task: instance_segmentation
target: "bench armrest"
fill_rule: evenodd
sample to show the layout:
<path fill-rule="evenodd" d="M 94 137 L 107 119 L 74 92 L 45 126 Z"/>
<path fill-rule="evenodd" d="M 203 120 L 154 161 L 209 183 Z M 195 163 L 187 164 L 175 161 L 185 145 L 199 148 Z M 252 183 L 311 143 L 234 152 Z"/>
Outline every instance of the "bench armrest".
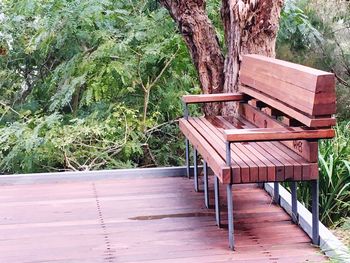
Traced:
<path fill-rule="evenodd" d="M 331 129 L 306 130 L 301 128 L 255 128 L 251 129 L 236 129 L 224 130 L 224 137 L 226 141 L 231 142 L 238 142 L 261 141 L 272 141 L 295 140 L 305 140 L 309 139 L 313 140 L 320 139 L 329 139 L 335 137 L 335 130 Z"/>
<path fill-rule="evenodd" d="M 243 94 L 239 93 L 222 93 L 218 94 L 210 94 L 190 95 L 185 95 L 182 97 L 182 101 L 186 104 L 204 103 L 215 102 L 235 101 L 240 101 L 244 98 Z"/>

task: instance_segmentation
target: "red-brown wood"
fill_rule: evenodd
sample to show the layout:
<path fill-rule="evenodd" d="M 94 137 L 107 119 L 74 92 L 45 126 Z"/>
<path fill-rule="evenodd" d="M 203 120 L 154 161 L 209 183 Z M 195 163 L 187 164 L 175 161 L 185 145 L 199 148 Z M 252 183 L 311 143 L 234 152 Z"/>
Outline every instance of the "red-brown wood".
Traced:
<path fill-rule="evenodd" d="M 239 106 L 239 114 L 246 119 L 252 123 L 256 126 L 262 128 L 283 128 L 287 126 L 274 119 L 271 118 L 259 110 L 245 103 L 241 103 Z M 318 158 L 318 142 L 311 142 L 304 140 L 296 140 L 292 141 L 283 141 L 282 143 L 295 152 L 310 162 L 317 162 Z"/>
<path fill-rule="evenodd" d="M 215 210 L 205 208 L 202 194 L 196 193 L 187 178 L 135 178 L 131 176 L 129 178 L 101 179 L 94 181 L 57 182 L 44 184 L 2 185 L 0 195 L 0 229 L 1 235 L 0 262 L 112 262 L 116 263 L 137 262 L 157 263 L 200 262 L 206 263 L 233 262 L 241 263 L 270 262 L 328 262 L 326 258 L 317 247 L 312 246 L 309 238 L 297 225 L 293 224 L 283 209 L 273 204 L 269 195 L 254 185 L 234 185 L 233 190 L 236 247 L 234 253 L 228 250 L 226 228 L 219 230 L 215 224 Z M 213 181 L 211 176 L 209 184 L 211 202 L 213 205 Z M 226 208 L 222 205 L 222 214 L 223 224 L 227 222 Z M 220 194 L 223 201 L 226 194 L 223 186 Z"/>
<path fill-rule="evenodd" d="M 209 163 L 211 168 L 219 178 L 222 182 L 226 182 L 226 183 L 231 181 L 231 171 L 230 167 L 227 167 L 226 163 L 220 156 L 212 146 L 208 143 L 206 139 L 202 136 L 189 124 L 187 120 L 183 119 L 180 119 L 179 124 L 180 129 L 190 141 L 194 146 L 201 154 L 204 159 Z"/>
<path fill-rule="evenodd" d="M 332 129 L 327 129 L 307 130 L 300 128 L 254 128 L 250 129 L 246 129 L 238 130 L 239 129 L 225 130 L 224 135 L 225 140 L 233 142 L 263 141 L 271 141 L 294 140 L 317 139 L 329 139 L 335 137 L 335 131 Z"/>
<path fill-rule="evenodd" d="M 239 90 L 246 94 L 262 101 L 274 108 L 279 110 L 285 114 L 296 119 L 297 120 L 309 127 L 325 127 L 334 126 L 336 122 L 335 118 L 329 117 L 323 117 L 315 118 L 317 117 L 308 116 L 301 112 L 297 109 L 290 106 L 282 102 L 277 100 L 269 95 L 260 92 L 249 87 L 243 85 L 239 85 Z"/>
<path fill-rule="evenodd" d="M 216 131 L 211 132 L 209 126 L 208 128 L 207 124 L 203 123 L 203 119 L 205 120 L 205 118 L 191 118 L 190 117 L 189 121 L 192 125 L 198 132 L 199 133 L 206 138 L 209 144 L 216 148 L 218 153 L 224 162 L 226 162 L 225 158 L 226 154 L 226 150 L 222 140 L 215 132 Z M 230 179 L 222 180 L 220 181 L 223 183 L 231 183 L 232 180 L 235 183 L 242 183 L 240 174 L 241 168 L 244 168 L 245 164 L 238 158 L 231 158 L 231 170 L 232 174 Z M 246 169 L 249 169 L 248 165 Z M 210 167 L 210 162 L 208 164 Z"/>
<path fill-rule="evenodd" d="M 236 101 L 239 101 L 244 99 L 243 95 L 239 93 L 223 93 L 221 94 L 210 94 L 190 95 L 186 95 L 182 97 L 183 102 L 188 103 L 186 104 L 195 103 L 214 102 Z"/>
<path fill-rule="evenodd" d="M 298 180 L 302 180 L 302 171 L 307 168 L 311 172 L 311 164 L 298 155 L 295 159 L 293 153 L 288 147 L 284 152 L 278 148 L 271 142 L 252 142 L 248 143 L 232 143 L 231 148 L 232 178 L 232 183 L 247 183 L 273 181 Z M 223 117 L 218 116 L 214 117 L 209 117 L 189 118 L 188 122 L 196 131 L 200 135 L 206 140 L 211 147 L 215 149 L 217 153 L 225 163 L 226 154 L 225 141 L 223 137 L 224 130 L 228 128 L 232 129 L 248 129 L 255 126 L 243 120 L 241 121 L 234 118 L 229 118 L 230 122 Z M 280 144 L 280 142 L 275 143 Z M 210 160 L 208 164 L 210 165 Z"/>
<path fill-rule="evenodd" d="M 284 61 L 257 55 L 245 55 L 242 60 L 240 74 L 240 82 L 244 85 L 248 86 L 260 92 L 264 93 L 305 113 L 311 115 L 330 115 L 335 113 L 335 102 L 336 98 L 335 91 L 335 77 L 333 73 L 329 73 Z"/>
<path fill-rule="evenodd" d="M 180 121 L 180 128 L 185 130 L 185 134 L 190 141 L 209 164 L 214 166 L 214 173 L 218 172 L 226 161 L 226 143 L 231 141 L 231 178 L 227 172 L 225 179 L 220 171 L 218 176 L 222 182 L 230 182 L 239 183 L 294 180 L 309 180 L 318 178 L 317 166 L 318 156 L 318 139 L 329 139 L 335 137 L 335 131 L 329 127 L 335 125 L 335 119 L 331 116 L 335 111 L 335 81 L 334 74 L 306 67 L 291 63 L 257 55 L 245 55 L 242 62 L 240 76 L 239 94 L 188 95 L 183 97 L 184 103 L 193 103 L 235 100 L 241 101 L 238 105 L 238 117 L 230 118 L 219 116 L 192 118 Z M 205 144 L 210 148 L 209 153 L 205 149 Z M 213 154 L 216 158 L 210 158 Z"/>
<path fill-rule="evenodd" d="M 232 175 L 234 184 L 236 181 L 235 176 L 240 174 L 240 178 L 242 183 L 247 183 L 251 182 L 251 177 L 255 178 L 258 172 L 258 168 L 256 164 L 249 161 L 249 158 L 243 153 L 241 151 L 236 145 L 232 145 L 231 152 L 231 161 L 238 164 L 240 168 L 240 171 Z M 217 138 L 216 145 L 222 148 L 222 158 L 226 159 L 226 152 L 225 141 L 223 140 L 222 133 L 217 126 L 213 125 L 211 122 L 217 123 L 215 122 L 219 121 L 215 118 L 207 117 L 211 120 L 209 121 L 205 118 L 201 118 L 202 122 L 205 123 L 206 127 L 211 133 L 215 134 L 216 138 Z M 253 176 L 250 175 L 253 174 Z"/>

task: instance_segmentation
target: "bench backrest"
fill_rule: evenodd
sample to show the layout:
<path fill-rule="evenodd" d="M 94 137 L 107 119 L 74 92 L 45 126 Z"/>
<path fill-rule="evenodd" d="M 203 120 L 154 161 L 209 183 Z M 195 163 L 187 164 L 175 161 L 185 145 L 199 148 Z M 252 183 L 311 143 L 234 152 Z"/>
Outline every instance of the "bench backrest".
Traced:
<path fill-rule="evenodd" d="M 309 127 L 328 127 L 335 124 L 335 120 L 332 116 L 336 110 L 335 78 L 334 74 L 304 66 L 280 60 L 257 55 L 244 55 L 242 59 L 239 78 L 240 80 L 239 91 L 268 105 L 272 108 L 281 112 L 295 120 Z"/>

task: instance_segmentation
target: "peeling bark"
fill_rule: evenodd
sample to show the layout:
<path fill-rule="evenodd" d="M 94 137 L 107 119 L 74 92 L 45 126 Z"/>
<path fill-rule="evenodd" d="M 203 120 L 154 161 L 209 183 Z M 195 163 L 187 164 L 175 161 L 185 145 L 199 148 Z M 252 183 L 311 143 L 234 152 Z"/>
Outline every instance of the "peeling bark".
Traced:
<path fill-rule="evenodd" d="M 279 24 L 280 12 L 283 4 L 283 0 L 222 0 L 221 14 L 225 32 L 225 40 L 227 47 L 227 55 L 224 60 L 215 31 L 205 11 L 205 0 L 160 0 L 161 4 L 169 10 L 170 14 L 176 22 L 191 54 L 194 63 L 197 69 L 203 93 L 209 93 L 232 92 L 237 91 L 238 76 L 240 65 L 240 58 L 242 54 L 260 54 L 272 57 L 275 57 L 275 45 Z M 225 114 L 232 114 L 235 110 L 234 104 L 230 103 L 225 103 L 222 111 L 219 107 L 213 108 L 205 108 L 206 114 L 215 114 L 221 111 Z"/>
<path fill-rule="evenodd" d="M 221 15 L 224 26 L 225 34 L 225 39 L 228 51 L 225 61 L 225 66 L 224 70 L 225 76 L 225 80 L 223 92 L 232 92 L 237 91 L 238 78 L 241 56 L 243 54 L 259 54 L 271 57 L 275 57 L 275 48 L 276 40 L 279 24 L 280 13 L 283 5 L 283 0 L 223 0 L 222 3 Z M 235 110 L 234 104 L 230 103 L 225 103 L 224 110 L 224 114 L 232 114 Z"/>
<path fill-rule="evenodd" d="M 190 52 L 194 64 L 197 70 L 201 87 L 203 93 L 223 93 L 224 75 L 223 71 L 224 67 L 224 59 L 215 30 L 207 15 L 205 8 L 206 2 L 203 0 L 160 0 L 160 3 L 167 9 L 174 20 L 177 24 L 180 31 Z M 216 104 L 210 105 L 209 103 L 204 109 L 206 114 L 217 114 L 221 112 L 221 105 Z"/>

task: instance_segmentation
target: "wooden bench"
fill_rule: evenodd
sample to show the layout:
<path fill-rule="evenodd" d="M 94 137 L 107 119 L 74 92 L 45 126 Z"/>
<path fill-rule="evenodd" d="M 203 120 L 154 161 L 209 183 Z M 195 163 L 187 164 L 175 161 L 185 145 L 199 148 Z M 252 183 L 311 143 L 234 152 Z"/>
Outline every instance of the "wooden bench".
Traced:
<path fill-rule="evenodd" d="M 293 222 L 297 222 L 297 210 L 296 181 L 310 181 L 312 188 L 312 199 L 313 229 L 312 240 L 314 244 L 319 244 L 318 224 L 319 220 L 318 203 L 318 140 L 334 137 L 335 133 L 332 127 L 336 122 L 333 116 L 336 110 L 335 79 L 334 74 L 279 60 L 257 55 L 245 55 L 242 59 L 239 77 L 239 93 L 231 94 L 217 94 L 189 95 L 182 97 L 185 108 L 184 118 L 180 119 L 179 125 L 186 138 L 186 149 L 187 173 L 190 177 L 189 152 L 189 144 L 193 144 L 194 152 L 194 172 L 195 190 L 198 191 L 198 178 L 197 157 L 198 153 L 202 156 L 204 163 L 204 179 L 205 203 L 209 208 L 208 189 L 208 165 L 215 174 L 215 197 L 216 221 L 220 228 L 219 182 L 226 185 L 228 214 L 229 244 L 230 248 L 234 250 L 234 240 L 232 184 L 274 182 L 274 202 L 279 203 L 278 182 L 291 181 Z M 188 104 L 199 103 L 220 103 L 235 100 L 238 104 L 237 116 L 214 116 L 190 117 L 188 113 Z"/>

